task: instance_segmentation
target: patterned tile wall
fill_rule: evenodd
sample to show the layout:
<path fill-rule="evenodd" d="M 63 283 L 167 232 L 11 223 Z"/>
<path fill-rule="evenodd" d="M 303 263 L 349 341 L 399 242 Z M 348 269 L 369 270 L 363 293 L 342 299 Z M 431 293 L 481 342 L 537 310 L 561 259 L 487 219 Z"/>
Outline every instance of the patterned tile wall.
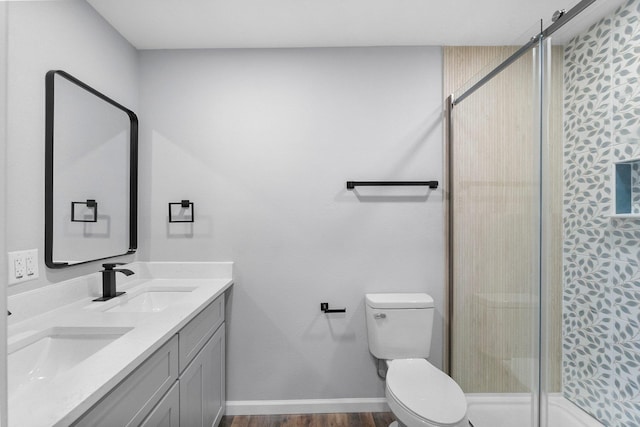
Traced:
<path fill-rule="evenodd" d="M 564 59 L 564 139 L 564 285 L 563 308 L 563 391 L 565 396 L 609 427 L 640 427 L 640 219 L 608 218 L 612 211 L 612 194 L 610 180 L 610 169 L 612 162 L 640 157 L 640 0 L 629 0 L 609 16 L 602 19 L 567 44 Z"/>

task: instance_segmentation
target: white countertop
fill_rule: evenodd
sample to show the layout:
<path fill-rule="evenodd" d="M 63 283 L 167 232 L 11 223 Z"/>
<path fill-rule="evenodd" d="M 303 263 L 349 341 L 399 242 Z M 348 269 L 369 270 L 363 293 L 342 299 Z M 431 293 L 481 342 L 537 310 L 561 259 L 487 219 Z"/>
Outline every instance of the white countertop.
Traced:
<path fill-rule="evenodd" d="M 63 372 L 48 380 L 36 381 L 17 390 L 9 396 L 9 427 L 47 426 L 68 426 L 96 403 L 183 327 L 204 308 L 227 290 L 232 284 L 231 263 L 192 263 L 200 274 L 188 274 L 189 263 L 135 263 L 121 267 L 133 269 L 137 274 L 118 283 L 117 290 L 128 293 L 106 302 L 91 302 L 96 296 L 95 277 L 87 276 L 91 295 L 82 297 L 61 307 L 40 308 L 41 314 L 11 322 L 8 329 L 8 346 L 11 354 L 12 344 L 26 337 L 54 327 L 99 327 L 132 328 L 129 332 L 95 353 L 74 367 Z M 160 289 L 165 288 L 194 288 L 178 300 L 160 312 L 104 312 L 124 299 L 133 297 L 143 290 L 149 288 Z M 9 309 L 19 314 L 21 308 L 27 309 L 28 295 L 21 295 L 13 301 L 9 298 Z M 40 294 L 55 291 L 56 288 L 32 292 L 33 301 L 47 300 Z M 70 286 L 61 283 L 57 290 L 62 292 Z M 213 264 L 219 264 L 220 270 L 213 266 L 214 274 L 209 274 Z M 80 286 L 75 278 L 73 287 Z M 118 275 L 118 280 L 124 279 L 124 275 Z"/>

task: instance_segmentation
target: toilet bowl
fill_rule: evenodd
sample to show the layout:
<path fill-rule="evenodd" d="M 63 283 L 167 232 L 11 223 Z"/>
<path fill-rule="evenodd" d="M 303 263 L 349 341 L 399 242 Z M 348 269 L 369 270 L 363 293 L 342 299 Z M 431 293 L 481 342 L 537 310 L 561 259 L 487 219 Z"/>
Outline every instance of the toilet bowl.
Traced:
<path fill-rule="evenodd" d="M 424 359 L 400 359 L 387 361 L 388 369 L 386 379 L 386 396 L 389 407 L 399 421 L 398 426 L 417 427 L 470 427 L 466 416 L 467 406 L 465 397 L 462 390 L 455 381 Z"/>
<path fill-rule="evenodd" d="M 390 427 L 469 427 L 466 399 L 462 390 L 454 380 L 425 359 L 429 356 L 434 312 L 434 301 L 429 295 L 420 293 L 395 293 L 391 294 L 367 294 L 365 307 L 369 349 L 373 356 L 387 363 L 385 394 L 389 407 L 397 419 Z"/>

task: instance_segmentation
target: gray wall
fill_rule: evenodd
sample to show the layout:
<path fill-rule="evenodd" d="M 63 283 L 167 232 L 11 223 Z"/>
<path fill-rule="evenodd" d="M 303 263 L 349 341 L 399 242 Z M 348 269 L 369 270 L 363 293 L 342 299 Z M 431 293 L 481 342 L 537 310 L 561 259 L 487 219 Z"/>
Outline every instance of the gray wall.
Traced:
<path fill-rule="evenodd" d="M 6 250 L 11 251 L 39 248 L 40 279 L 9 287 L 9 294 L 16 293 L 97 271 L 100 267 L 99 263 L 57 271 L 47 270 L 44 265 L 44 129 L 45 73 L 53 68 L 64 70 L 135 111 L 138 103 L 138 55 L 136 50 L 84 1 L 67 1 L 8 2 L 9 49 L 8 62 L 8 125 L 7 154 L 8 162 L 6 171 L 7 187 L 7 221 Z"/>
<path fill-rule="evenodd" d="M 236 285 L 230 297 L 228 381 L 229 400 L 367 397 L 383 397 L 383 386 L 367 348 L 363 298 L 365 292 L 426 291 L 436 298 L 437 312 L 431 361 L 441 366 L 442 340 L 443 273 L 442 192 L 417 188 L 344 190 L 347 179 L 442 179 L 441 80 L 441 52 L 439 48 L 388 48 L 273 50 L 159 51 L 138 53 L 83 1 L 45 2 L 10 2 L 9 7 L 9 68 L 7 168 L 7 251 L 38 248 L 42 260 L 44 227 L 44 74 L 51 69 L 63 69 L 139 113 L 141 122 L 140 257 L 144 260 L 227 260 L 236 261 Z M 41 279 L 9 288 L 10 295 L 98 270 L 98 263 L 57 271 L 48 271 L 40 262 Z M 167 203 L 187 198 L 196 202 L 196 221 L 194 225 L 167 224 Z M 322 301 L 348 308 L 345 315 L 322 316 L 317 305 Z"/>
<path fill-rule="evenodd" d="M 437 310 L 431 360 L 437 365 L 442 365 L 443 243 L 442 191 L 406 188 L 345 190 L 345 180 L 421 180 L 442 178 L 442 60 L 440 47 L 331 49 L 142 51 L 140 83 L 141 158 L 141 259 L 157 261 L 235 261 L 235 280 L 230 302 L 228 329 L 228 400 L 382 397 L 385 392 L 368 351 L 363 302 L 365 292 L 428 291 L 436 300 Z M 195 203 L 196 222 L 192 225 L 167 224 L 167 203 L 189 198 Z M 319 312 L 320 301 L 348 309 L 345 315 L 326 316 Z"/>

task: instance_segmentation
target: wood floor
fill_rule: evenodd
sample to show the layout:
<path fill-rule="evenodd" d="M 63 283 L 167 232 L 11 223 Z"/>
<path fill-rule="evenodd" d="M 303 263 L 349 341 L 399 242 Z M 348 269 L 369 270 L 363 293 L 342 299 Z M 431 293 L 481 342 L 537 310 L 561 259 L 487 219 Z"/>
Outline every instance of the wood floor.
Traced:
<path fill-rule="evenodd" d="M 395 419 L 392 413 L 388 412 L 377 412 L 373 413 L 343 413 L 321 414 L 283 415 L 277 415 L 227 416 L 223 417 L 220 427 L 388 427 Z"/>

